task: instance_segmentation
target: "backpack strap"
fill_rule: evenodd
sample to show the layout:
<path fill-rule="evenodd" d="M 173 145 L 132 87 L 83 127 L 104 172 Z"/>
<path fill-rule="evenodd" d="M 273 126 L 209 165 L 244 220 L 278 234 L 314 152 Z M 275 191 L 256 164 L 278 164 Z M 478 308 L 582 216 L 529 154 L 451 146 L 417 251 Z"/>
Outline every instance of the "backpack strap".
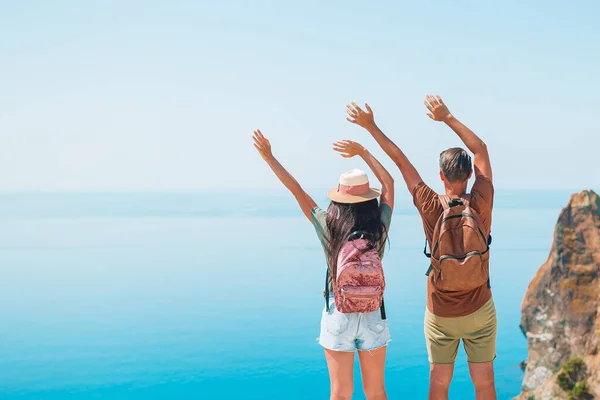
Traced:
<path fill-rule="evenodd" d="M 326 310 L 328 313 L 330 308 L 329 303 L 329 267 L 327 267 L 326 271 L 325 288 L 324 293 L 326 304 Z"/>
<path fill-rule="evenodd" d="M 384 301 L 383 297 L 382 299 L 380 310 L 381 316 L 382 321 L 387 319 L 386 316 Z"/>
<path fill-rule="evenodd" d="M 430 264 L 425 274 L 425 276 L 429 276 L 433 268 L 432 264 Z"/>
<path fill-rule="evenodd" d="M 424 254 L 427 258 L 431 258 L 431 253 L 428 253 L 427 250 L 428 242 L 426 237 L 425 242 L 424 248 L 423 252 Z"/>
<path fill-rule="evenodd" d="M 450 208 L 449 202 L 450 200 L 449 196 L 441 194 L 438 194 L 438 196 L 440 203 L 444 210 L 446 210 Z"/>

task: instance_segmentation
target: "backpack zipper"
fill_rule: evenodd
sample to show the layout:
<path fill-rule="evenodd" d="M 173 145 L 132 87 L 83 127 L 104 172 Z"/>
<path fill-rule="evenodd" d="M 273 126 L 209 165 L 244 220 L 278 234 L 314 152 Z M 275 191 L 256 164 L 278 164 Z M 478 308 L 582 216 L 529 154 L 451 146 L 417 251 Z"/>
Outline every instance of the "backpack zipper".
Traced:
<path fill-rule="evenodd" d="M 441 263 L 442 261 L 446 259 L 452 259 L 463 260 L 471 256 L 476 255 L 482 255 L 484 254 L 478 251 L 474 251 L 466 254 L 465 256 L 461 257 L 457 257 L 449 255 L 447 255 L 440 257 L 439 261 L 441 265 Z"/>
<path fill-rule="evenodd" d="M 373 286 L 362 286 L 362 288 L 370 288 L 375 289 L 375 291 L 359 290 L 353 291 L 348 289 L 352 288 L 352 286 L 348 287 L 343 287 L 342 286 L 341 291 L 343 298 L 345 298 L 346 294 L 350 294 L 354 296 L 361 297 L 363 296 L 368 297 L 372 296 L 375 294 L 381 293 L 381 286 L 379 285 L 375 285 Z"/>

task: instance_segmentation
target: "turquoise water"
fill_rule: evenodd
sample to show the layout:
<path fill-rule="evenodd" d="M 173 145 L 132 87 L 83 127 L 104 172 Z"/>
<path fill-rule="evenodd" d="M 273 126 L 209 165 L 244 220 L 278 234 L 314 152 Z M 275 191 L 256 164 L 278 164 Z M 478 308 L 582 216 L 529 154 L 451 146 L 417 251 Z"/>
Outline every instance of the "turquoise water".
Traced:
<path fill-rule="evenodd" d="M 183 194 L 0 194 L 0 399 L 328 399 L 328 378 L 323 353 L 316 340 L 323 301 L 324 262 L 321 248 L 310 224 L 302 217 L 291 196 L 281 192 L 241 196 L 231 192 Z M 499 318 L 498 357 L 495 365 L 499 399 L 507 399 L 519 393 L 522 376 L 519 364 L 526 356 L 526 342 L 519 329 L 520 305 L 527 284 L 547 256 L 558 211 L 567 203 L 570 192 L 513 192 L 498 193 L 493 224 L 492 285 Z M 384 260 L 387 280 L 386 303 L 392 338 L 388 351 L 386 379 L 389 399 L 426 399 L 428 368 L 422 330 L 425 293 L 426 259 L 422 256 L 423 237 L 421 223 L 407 196 L 398 199 L 391 229 L 391 245 Z M 451 389 L 451 399 L 474 399 L 462 348 Z M 363 399 L 358 372 L 355 399 Z"/>

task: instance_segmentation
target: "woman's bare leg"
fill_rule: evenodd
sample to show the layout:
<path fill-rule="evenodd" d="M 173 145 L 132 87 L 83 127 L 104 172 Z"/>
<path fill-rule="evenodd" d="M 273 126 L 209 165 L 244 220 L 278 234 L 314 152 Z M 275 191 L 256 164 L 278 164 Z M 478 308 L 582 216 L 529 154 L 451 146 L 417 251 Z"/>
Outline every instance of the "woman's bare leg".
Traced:
<path fill-rule="evenodd" d="M 386 353 L 387 346 L 384 346 L 375 350 L 367 351 L 359 351 L 359 358 L 364 392 L 367 400 L 387 400 L 384 382 L 384 376 Z"/>
<path fill-rule="evenodd" d="M 325 349 L 325 355 L 330 376 L 331 400 L 351 400 L 353 393 L 353 381 L 354 359 L 355 355 L 354 352 L 342 352 Z"/>

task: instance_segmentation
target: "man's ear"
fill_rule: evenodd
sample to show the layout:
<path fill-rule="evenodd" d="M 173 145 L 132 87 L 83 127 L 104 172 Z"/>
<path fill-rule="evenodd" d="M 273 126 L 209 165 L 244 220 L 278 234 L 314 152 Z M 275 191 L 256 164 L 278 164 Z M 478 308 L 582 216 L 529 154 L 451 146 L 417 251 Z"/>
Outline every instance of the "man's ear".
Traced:
<path fill-rule="evenodd" d="M 439 175 L 440 173 L 440 179 L 443 181 L 445 181 L 445 178 L 443 173 L 440 169 Z"/>
<path fill-rule="evenodd" d="M 466 179 L 468 180 L 472 177 L 473 173 L 473 170 L 471 170 L 471 171 L 468 178 Z"/>

